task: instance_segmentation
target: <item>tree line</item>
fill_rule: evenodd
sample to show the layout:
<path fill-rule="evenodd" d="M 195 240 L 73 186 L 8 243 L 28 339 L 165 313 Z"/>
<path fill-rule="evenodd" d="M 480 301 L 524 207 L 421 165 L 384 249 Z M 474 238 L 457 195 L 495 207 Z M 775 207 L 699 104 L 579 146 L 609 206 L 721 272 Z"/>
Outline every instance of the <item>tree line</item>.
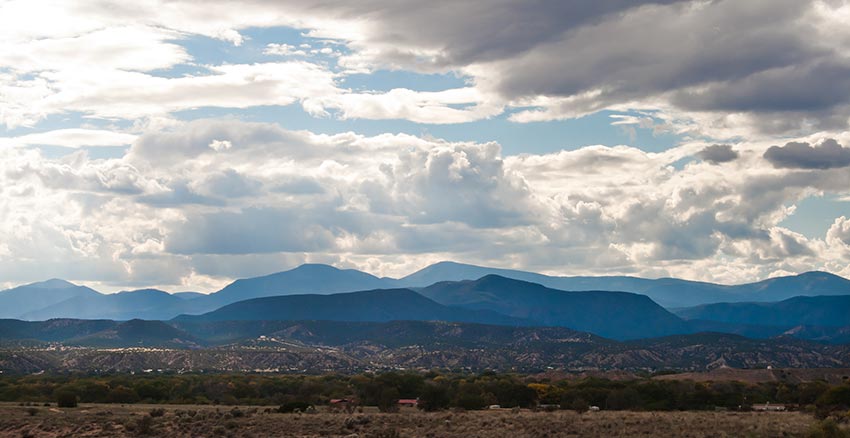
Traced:
<path fill-rule="evenodd" d="M 192 374 L 149 374 L 0 376 L 0 401 L 41 403 L 73 398 L 82 403 L 140 403 L 254 405 L 280 406 L 283 411 L 309 406 L 328 405 L 332 399 L 348 399 L 365 406 L 377 406 L 383 411 L 396 411 L 398 399 L 418 399 L 420 409 L 432 411 L 456 408 L 473 410 L 495 405 L 503 407 L 586 410 L 593 406 L 606 410 L 633 410 L 662 411 L 681 410 L 746 409 L 754 404 L 771 403 L 822 412 L 850 410 L 850 381 L 836 386 L 820 381 L 802 383 L 773 382 L 753 384 L 740 382 L 703 382 L 644 379 L 622 381 L 593 378 L 555 381 L 528 376 L 487 372 L 478 374 L 387 372 L 375 374 L 340 375 Z"/>

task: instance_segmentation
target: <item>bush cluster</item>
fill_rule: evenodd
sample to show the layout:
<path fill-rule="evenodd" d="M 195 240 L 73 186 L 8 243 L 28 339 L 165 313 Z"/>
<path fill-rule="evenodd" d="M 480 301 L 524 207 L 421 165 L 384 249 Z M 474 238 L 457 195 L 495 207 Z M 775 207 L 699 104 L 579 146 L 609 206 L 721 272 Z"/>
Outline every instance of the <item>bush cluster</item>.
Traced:
<path fill-rule="evenodd" d="M 418 399 L 420 408 L 427 411 L 450 409 L 475 410 L 491 406 L 552 409 L 567 409 L 583 412 L 594 406 L 607 410 L 643 410 L 648 411 L 744 409 L 754 404 L 767 402 L 786 404 L 809 410 L 822 419 L 850 410 L 850 383 L 831 385 L 823 382 L 795 383 L 776 382 L 756 384 L 736 382 L 702 382 L 657 380 L 646 378 L 627 381 L 616 381 L 594 378 L 554 381 L 513 374 L 482 373 L 478 374 L 394 372 L 376 374 L 342 375 L 333 374 L 317 376 L 248 374 L 78 375 L 0 376 L 0 401 L 28 403 L 56 402 L 59 407 L 74 407 L 79 403 L 141 403 L 255 405 L 279 406 L 278 412 L 307 412 L 313 406 L 328 405 L 332 399 L 352 399 L 360 405 L 376 406 L 384 412 L 397 411 L 399 399 Z M 152 418 L 160 412 L 151 411 Z"/>

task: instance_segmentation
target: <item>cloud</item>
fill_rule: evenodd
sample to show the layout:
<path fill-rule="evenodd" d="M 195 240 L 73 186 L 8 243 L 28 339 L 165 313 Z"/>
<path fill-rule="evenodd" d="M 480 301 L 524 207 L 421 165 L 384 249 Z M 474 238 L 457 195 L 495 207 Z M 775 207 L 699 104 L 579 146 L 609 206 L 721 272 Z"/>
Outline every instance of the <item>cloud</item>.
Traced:
<path fill-rule="evenodd" d="M 222 212 L 189 215 L 185 222 L 175 225 L 166 241 L 166 250 L 178 254 L 249 254 L 283 252 L 324 251 L 332 248 L 335 236 L 330 230 L 322 226 L 322 220 L 309 211 L 303 212 L 287 209 L 258 209 L 251 208 L 236 212 Z"/>
<path fill-rule="evenodd" d="M 700 158 L 712 164 L 720 164 L 736 160 L 740 156 L 738 152 L 733 149 L 731 145 L 723 144 L 715 144 L 704 148 L 699 153 Z"/>
<path fill-rule="evenodd" d="M 46 272 L 117 284 L 171 285 L 171 289 L 220 284 L 233 277 L 284 268 L 306 261 L 324 261 L 372 270 L 379 274 L 402 274 L 429 261 L 453 259 L 564 274 L 621 273 L 731 281 L 743 281 L 775 272 L 819 268 L 840 272 L 850 260 L 843 223 L 833 226 L 825 239 L 802 236 L 779 226 L 791 205 L 812 194 L 846 192 L 850 177 L 842 168 L 810 173 L 775 167 L 752 152 L 719 166 L 699 160 L 673 165 L 706 149 L 704 143 L 686 144 L 662 153 L 650 153 L 631 146 L 588 146 L 571 151 L 503 157 L 498 143 L 455 142 L 405 135 L 320 134 L 225 118 L 153 126 L 137 138 L 125 157 L 94 161 L 82 150 L 59 159 L 42 156 L 38 149 L 0 147 L 0 232 L 5 236 L 0 261 L 9 279 L 38 279 Z M 732 149 L 744 151 L 766 150 L 757 143 L 738 143 Z M 252 265 L 252 269 L 223 268 L 229 262 Z M 72 274 L 58 265 L 62 263 L 82 266 Z M 229 142 L 230 148 L 209 148 L 213 142 Z M 34 260 L 45 260 L 44 270 L 36 269 Z"/>
<path fill-rule="evenodd" d="M 46 120 L 64 127 L 76 116 L 95 120 L 94 126 L 32 133 L 20 128 L 0 141 L 0 273 L 5 281 L 52 275 L 127 284 L 217 285 L 229 277 L 310 261 L 324 261 L 396 274 L 445 258 L 568 274 L 624 273 L 733 281 L 817 267 L 850 274 L 845 217 L 837 219 L 824 238 L 800 235 L 779 225 L 798 202 L 812 195 L 846 194 L 850 181 L 846 128 L 850 111 L 848 6 L 833 2 L 780 0 L 545 2 L 417 2 L 412 0 L 231 2 L 145 1 L 102 7 L 94 2 L 5 1 L 0 7 L 0 125 L 25 128 Z M 411 121 L 426 124 L 466 123 L 503 116 L 516 123 L 574 118 L 606 109 L 617 112 L 615 124 L 675 132 L 684 143 L 658 154 L 637 147 L 589 145 L 569 151 L 505 156 L 497 143 L 452 141 L 402 134 L 315 133 L 238 120 L 257 116 L 245 108 L 297 105 L 316 118 Z M 346 76 L 380 71 L 453 74 L 464 82 L 441 90 L 419 90 L 414 81 L 387 91 L 344 88 Z M 26 144 L 76 147 L 131 145 L 126 156 L 97 160 L 81 149 L 58 159 Z M 302 41 L 252 42 L 246 30 L 280 27 L 299 30 Z M 222 60 L 201 61 L 189 41 L 208 37 L 227 43 Z M 222 108 L 234 117 L 185 122 L 175 119 L 202 108 Z M 231 56 L 233 47 L 241 44 L 253 57 Z"/>
<path fill-rule="evenodd" d="M 0 89 L 7 101 L 0 122 L 10 126 L 30 125 L 48 115 L 71 110 L 102 118 L 134 118 L 201 107 L 243 108 L 261 105 L 288 105 L 299 102 L 314 116 L 334 114 L 342 118 L 403 119 L 421 123 L 460 123 L 489 118 L 510 110 L 510 121 L 521 122 L 574 118 L 605 109 L 652 109 L 682 132 L 720 137 L 807 134 L 819 129 L 846 129 L 850 112 L 850 53 L 846 49 L 850 36 L 844 22 L 850 6 L 831 2 L 783 0 L 777 1 L 616 1 L 577 3 L 506 1 L 497 5 L 442 1 L 427 9 L 413 0 L 396 1 L 372 0 L 354 5 L 337 1 L 316 3 L 296 1 L 230 3 L 161 2 L 153 0 L 115 8 L 12 1 L 3 5 L 0 36 L 9 44 L 0 63 L 13 73 L 0 73 Z M 194 66 L 198 72 L 189 77 L 160 77 L 151 72 L 193 62 L 181 39 L 198 35 L 242 45 L 241 29 L 277 27 L 302 28 L 304 35 L 340 46 L 341 50 L 274 42 L 264 47 L 268 56 L 314 55 L 330 49 L 337 60 L 330 66 L 321 62 L 214 65 Z M 434 73 L 452 72 L 468 80 L 469 87 L 434 92 L 400 88 L 389 92 L 356 92 L 337 88 L 333 79 L 353 73 L 367 73 L 382 69 Z M 51 11 L 51 15 L 33 14 L 33 10 Z M 32 72 L 18 75 L 16 68 Z"/>
<path fill-rule="evenodd" d="M 13 39 L 7 39 L 0 43 L 0 65 L 9 66 L 17 72 L 33 72 L 49 70 L 70 70 L 82 68 L 88 70 L 95 66 L 99 69 L 115 69 L 135 71 L 148 71 L 167 68 L 189 61 L 190 57 L 185 48 L 171 41 L 180 38 L 180 33 L 152 26 L 119 26 L 102 28 L 78 35 L 62 37 L 35 39 L 24 42 Z"/>
<path fill-rule="evenodd" d="M 328 110 L 338 110 L 340 119 L 404 119 L 420 123 L 464 123 L 492 117 L 502 113 L 504 106 L 497 96 L 484 96 L 475 88 L 450 89 L 437 92 L 426 92 L 397 88 L 384 93 L 341 93 L 308 99 L 303 105 L 307 111 L 317 115 L 326 115 Z M 459 104 L 463 108 L 456 108 Z"/>
<path fill-rule="evenodd" d="M 292 45 L 283 43 L 278 44 L 276 43 L 267 44 L 267 45 L 263 53 L 268 55 L 285 56 L 306 56 L 309 54 L 307 52 L 296 47 Z"/>
<path fill-rule="evenodd" d="M 59 146 L 71 148 L 107 146 L 118 146 L 129 145 L 134 142 L 137 136 L 133 134 L 124 133 L 107 130 L 76 128 L 67 128 L 30 134 L 14 137 L 0 138 L 0 146 L 9 146 L 42 145 Z"/>
<path fill-rule="evenodd" d="M 824 169 L 841 168 L 850 166 L 850 148 L 843 147 L 835 139 L 826 139 L 816 146 L 806 142 L 789 142 L 782 146 L 771 146 L 764 154 L 764 158 L 770 162 L 774 167 L 781 168 L 808 169 Z"/>

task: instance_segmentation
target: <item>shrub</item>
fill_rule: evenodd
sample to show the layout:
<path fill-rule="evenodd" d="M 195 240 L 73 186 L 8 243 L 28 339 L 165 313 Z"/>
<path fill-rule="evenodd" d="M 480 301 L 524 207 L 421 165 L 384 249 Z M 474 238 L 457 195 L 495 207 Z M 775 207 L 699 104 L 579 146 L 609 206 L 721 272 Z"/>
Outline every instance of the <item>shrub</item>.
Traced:
<path fill-rule="evenodd" d="M 570 408 L 571 409 L 580 414 L 588 411 L 589 410 L 589 406 L 588 402 L 582 399 L 576 399 L 571 403 Z"/>
<path fill-rule="evenodd" d="M 310 405 L 305 402 L 295 401 L 292 402 L 288 402 L 281 405 L 277 410 L 280 413 L 293 413 L 296 409 L 300 412 L 305 412 Z"/>
<path fill-rule="evenodd" d="M 150 417 L 161 417 L 165 415 L 165 409 L 163 408 L 153 408 L 149 413 Z"/>
<path fill-rule="evenodd" d="M 841 429 L 836 422 L 830 419 L 822 421 L 813 426 L 808 435 L 809 438 L 850 438 L 850 432 Z"/>
<path fill-rule="evenodd" d="M 25 410 L 31 416 L 35 416 L 39 411 L 40 410 L 34 407 L 31 407 Z"/>
<path fill-rule="evenodd" d="M 369 435 L 370 438 L 400 438 L 400 434 L 398 430 L 394 429 L 389 429 L 381 431 Z"/>
<path fill-rule="evenodd" d="M 135 431 L 140 435 L 150 435 L 153 431 L 153 418 L 149 416 L 142 416 L 136 423 L 135 427 Z"/>

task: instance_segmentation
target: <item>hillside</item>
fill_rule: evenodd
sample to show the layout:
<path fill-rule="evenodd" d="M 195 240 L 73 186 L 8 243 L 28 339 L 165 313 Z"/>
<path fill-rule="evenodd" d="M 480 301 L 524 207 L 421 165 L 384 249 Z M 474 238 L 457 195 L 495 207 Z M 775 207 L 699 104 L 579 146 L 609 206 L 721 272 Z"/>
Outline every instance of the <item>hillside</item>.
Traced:
<path fill-rule="evenodd" d="M 109 320 L 55 319 L 35 322 L 12 319 L 1 319 L 0 324 L 0 341 L 9 340 L 35 340 L 48 342 L 63 341 L 76 337 L 84 336 L 114 327 L 119 323 Z"/>
<path fill-rule="evenodd" d="M 154 347 L 177 348 L 199 348 L 203 342 L 191 335 L 179 329 L 160 321 L 149 321 L 134 319 L 97 332 L 82 336 L 73 337 L 63 342 L 69 345 L 96 347 Z"/>
<path fill-rule="evenodd" d="M 123 372 L 153 368 L 169 371 L 238 371 L 271 370 L 302 372 L 349 372 L 398 368 L 413 369 L 491 370 L 537 372 L 545 370 L 651 370 L 673 369 L 703 371 L 729 366 L 739 368 L 813 368 L 850 366 L 850 346 L 821 344 L 785 338 L 755 340 L 733 335 L 706 333 L 624 342 L 618 342 L 560 327 L 517 327 L 422 321 L 360 322 L 326 321 L 229 321 L 225 322 L 175 321 L 169 323 L 142 321 L 130 321 L 89 335 L 65 340 L 63 344 L 82 348 L 0 348 L 0 373 L 31 373 L 41 371 L 108 371 Z M 152 347 L 143 349 L 125 347 Z"/>
<path fill-rule="evenodd" d="M 491 312 L 448 307 L 437 303 L 408 289 L 380 289 L 376 290 L 326 295 L 293 295 L 259 298 L 237 302 L 208 313 L 196 316 L 183 315 L 176 319 L 190 321 L 289 320 L 365 321 L 420 320 L 474 322 L 496 324 L 523 325 L 529 322 Z"/>
<path fill-rule="evenodd" d="M 611 344 L 615 342 L 594 335 L 559 327 L 523 327 L 435 321 L 391 321 L 382 323 L 338 321 L 220 321 L 210 322 L 188 321 L 172 321 L 171 325 L 206 340 L 215 339 L 217 344 L 243 345 L 253 345 L 259 336 L 297 342 L 306 345 L 341 346 L 365 342 L 379 344 L 384 348 L 399 348 L 413 345 L 431 348 L 450 346 L 457 347 L 502 349 L 508 347 L 540 345 L 548 343 L 567 343 L 585 346 Z"/>
<path fill-rule="evenodd" d="M 519 318 L 533 321 L 539 325 L 567 327 L 615 339 L 630 339 L 660 336 L 690 332 L 687 324 L 645 296 L 631 293 L 603 291 L 579 292 L 569 292 L 551 289 L 538 284 L 492 275 L 474 281 L 444 282 L 421 289 L 422 294 L 441 304 L 479 310 L 488 310 Z"/>

